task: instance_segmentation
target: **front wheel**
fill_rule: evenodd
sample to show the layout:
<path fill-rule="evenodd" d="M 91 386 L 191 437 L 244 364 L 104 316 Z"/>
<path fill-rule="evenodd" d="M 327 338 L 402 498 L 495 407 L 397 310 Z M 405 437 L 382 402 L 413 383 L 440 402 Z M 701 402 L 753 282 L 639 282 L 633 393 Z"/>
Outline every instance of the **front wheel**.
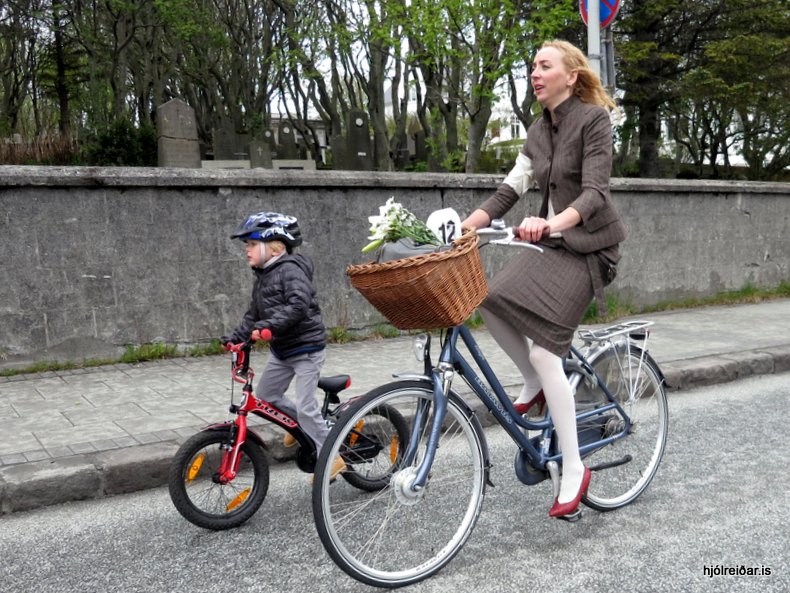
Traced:
<path fill-rule="evenodd" d="M 586 505 L 599 511 L 610 511 L 631 503 L 647 488 L 657 471 L 664 452 L 668 431 L 668 405 L 662 375 L 653 359 L 640 348 L 620 343 L 611 347 L 589 362 L 631 421 L 626 435 L 592 452 L 584 461 L 594 471 L 588 492 L 583 501 Z M 612 409 L 602 416 L 594 416 L 578 423 L 580 443 L 586 433 L 595 433 L 594 439 L 605 438 L 622 433 L 625 428 L 625 419 Z M 576 392 L 577 412 L 606 403 L 608 399 L 600 387 L 583 382 Z"/>
<path fill-rule="evenodd" d="M 227 484 L 220 484 L 216 479 L 225 456 L 229 454 L 231 445 L 230 430 L 211 430 L 195 434 L 180 447 L 171 463 L 168 482 L 171 499 L 180 514 L 195 525 L 208 529 L 221 530 L 237 527 L 249 519 L 261 505 L 267 493 L 269 481 L 268 463 L 261 448 L 249 440 L 242 446 L 237 477 Z"/>
<path fill-rule="evenodd" d="M 423 381 L 399 381 L 375 389 L 357 401 L 334 426 L 323 446 L 316 469 L 313 491 L 313 511 L 319 536 L 326 550 L 338 566 L 355 579 L 379 587 L 400 587 L 418 582 L 439 571 L 460 551 L 473 530 L 482 507 L 487 477 L 487 447 L 479 421 L 455 393 L 449 395 L 440 440 L 425 488 L 416 491 L 411 488 L 417 471 L 426 454 L 426 444 L 436 406 L 435 397 L 430 383 Z M 386 485 L 377 492 L 361 491 L 342 481 L 331 482 L 329 469 L 337 456 L 345 456 L 348 443 L 360 421 L 385 406 L 396 411 L 410 423 L 409 442 Z"/>

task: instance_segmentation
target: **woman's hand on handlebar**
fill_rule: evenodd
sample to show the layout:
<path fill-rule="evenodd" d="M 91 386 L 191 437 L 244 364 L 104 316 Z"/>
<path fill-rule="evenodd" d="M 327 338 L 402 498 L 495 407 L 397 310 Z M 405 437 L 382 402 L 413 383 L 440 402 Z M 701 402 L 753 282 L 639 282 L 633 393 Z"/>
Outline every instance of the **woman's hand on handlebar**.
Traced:
<path fill-rule="evenodd" d="M 480 238 L 480 246 L 491 244 L 524 248 L 542 252 L 543 248 L 530 241 L 520 239 L 517 233 L 519 227 L 508 227 L 503 219 L 494 219 L 488 227 L 477 229 L 477 233 Z"/>
<path fill-rule="evenodd" d="M 523 241 L 527 241 L 533 243 L 540 241 L 542 238 L 547 237 L 551 234 L 551 229 L 549 223 L 545 219 L 537 217 L 526 217 L 519 226 L 513 228 L 513 233 L 516 238 Z"/>

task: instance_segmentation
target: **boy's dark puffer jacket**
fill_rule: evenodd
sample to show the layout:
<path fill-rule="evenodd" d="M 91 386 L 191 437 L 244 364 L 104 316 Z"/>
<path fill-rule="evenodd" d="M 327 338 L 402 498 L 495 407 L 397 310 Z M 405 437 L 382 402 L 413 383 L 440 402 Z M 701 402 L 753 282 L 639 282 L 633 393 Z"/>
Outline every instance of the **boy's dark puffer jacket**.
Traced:
<path fill-rule="evenodd" d="M 234 343 L 246 340 L 254 329 L 269 329 L 272 333 L 271 350 L 278 358 L 283 359 L 305 352 L 320 350 L 326 346 L 326 332 L 312 279 L 313 275 L 313 264 L 309 258 L 301 254 L 285 254 L 265 269 L 253 268 L 256 277 L 250 306 L 241 323 L 232 335 Z"/>

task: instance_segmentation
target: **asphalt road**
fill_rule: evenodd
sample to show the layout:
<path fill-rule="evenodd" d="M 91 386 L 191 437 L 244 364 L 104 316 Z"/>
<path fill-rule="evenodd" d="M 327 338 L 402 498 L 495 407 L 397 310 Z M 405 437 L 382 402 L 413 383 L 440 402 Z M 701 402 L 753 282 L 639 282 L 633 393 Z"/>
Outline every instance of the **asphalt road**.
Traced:
<path fill-rule="evenodd" d="M 496 428 L 486 430 L 495 466 L 480 521 L 465 548 L 443 571 L 427 581 L 401 590 L 409 592 L 502 592 L 519 591 L 564 592 L 777 592 L 790 590 L 790 526 L 788 441 L 790 374 L 764 376 L 670 395 L 670 436 L 664 461 L 651 487 L 634 505 L 605 515 L 588 509 L 576 525 L 549 519 L 550 485 L 545 482 L 529 489 L 516 480 L 512 468 L 514 445 Z M 313 527 L 308 479 L 292 466 L 272 467 L 272 480 L 266 501 L 253 519 L 236 531 L 215 533 L 195 528 L 174 511 L 165 488 L 116 497 L 74 503 L 0 517 L 0 589 L 3 593 L 268 592 L 353 592 L 377 590 L 350 579 L 333 564 L 323 549 Z M 728 575 L 730 569 L 758 574 Z"/>

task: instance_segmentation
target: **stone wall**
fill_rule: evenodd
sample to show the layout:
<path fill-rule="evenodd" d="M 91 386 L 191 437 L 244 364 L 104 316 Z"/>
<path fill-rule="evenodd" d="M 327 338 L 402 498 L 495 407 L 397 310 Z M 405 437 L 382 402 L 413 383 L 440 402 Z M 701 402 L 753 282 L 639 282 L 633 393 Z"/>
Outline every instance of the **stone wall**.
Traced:
<path fill-rule="evenodd" d="M 260 210 L 282 211 L 298 216 L 306 242 L 301 250 L 315 260 L 317 283 L 328 327 L 362 328 L 382 319 L 351 287 L 344 273 L 347 264 L 367 261 L 359 250 L 367 241 L 368 219 L 392 195 L 423 219 L 433 210 L 450 206 L 464 216 L 493 191 L 502 177 L 489 175 L 247 170 L 207 170 L 156 168 L 69 168 L 0 166 L 0 352 L 7 361 L 45 357 L 70 359 L 117 354 L 124 345 L 158 341 L 195 344 L 220 335 L 237 324 L 247 305 L 252 276 L 243 258 L 242 244 L 229 240 L 229 234 L 245 215 Z M 623 301 L 641 305 L 741 288 L 748 282 L 769 288 L 790 277 L 790 185 L 777 183 L 715 182 L 613 179 L 611 192 L 629 230 L 618 278 L 609 290 Z M 488 248 L 483 252 L 488 272 L 495 272 L 513 254 L 512 250 Z M 539 196 L 533 191 L 507 218 L 513 224 L 538 205 Z"/>

